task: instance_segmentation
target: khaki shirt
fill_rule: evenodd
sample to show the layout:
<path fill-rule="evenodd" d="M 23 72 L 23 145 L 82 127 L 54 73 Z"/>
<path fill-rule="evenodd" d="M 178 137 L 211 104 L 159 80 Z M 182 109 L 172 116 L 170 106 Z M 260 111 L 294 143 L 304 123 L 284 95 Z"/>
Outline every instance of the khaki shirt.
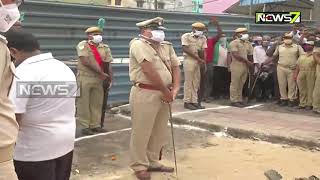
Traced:
<path fill-rule="evenodd" d="M 16 141 L 18 132 L 18 125 L 15 119 L 15 115 L 12 103 L 11 102 L 8 97 L 9 92 L 12 82 L 13 78 L 13 74 L 15 71 L 14 65 L 11 61 L 10 53 L 6 45 L 7 42 L 3 36 L 0 36 L 0 88 L 1 86 L 0 93 L 0 163 L 6 161 L 11 160 L 12 158 L 14 145 Z"/>
<path fill-rule="evenodd" d="M 230 52 L 238 52 L 240 56 L 246 59 L 248 59 L 247 55 L 253 55 L 253 47 L 249 41 L 243 41 L 239 39 L 236 39 L 234 40 L 230 43 L 229 48 Z M 232 59 L 235 60 L 242 62 L 240 61 L 242 60 L 237 60 L 236 58 L 232 56 Z"/>
<path fill-rule="evenodd" d="M 278 46 L 273 55 L 274 56 L 279 56 L 279 59 L 278 64 L 281 66 L 285 67 L 290 68 L 296 65 L 298 58 L 305 53 L 303 49 L 300 45 L 292 44 L 288 47 L 287 45 L 283 44 L 282 44 Z"/>
<path fill-rule="evenodd" d="M 198 54 L 199 51 L 205 51 L 203 50 L 207 48 L 207 40 L 205 36 L 199 37 L 198 38 L 193 35 L 193 33 L 184 33 L 181 38 L 182 46 L 188 46 L 190 49 L 194 54 Z M 194 59 L 185 53 L 183 53 L 185 59 Z"/>
<path fill-rule="evenodd" d="M 148 84 L 152 84 L 143 72 L 140 64 L 145 60 L 152 63 L 153 67 L 158 73 L 166 86 L 172 84 L 172 76 L 168 68 L 170 68 L 181 65 L 178 59 L 171 43 L 166 41 L 162 42 L 159 47 L 158 52 L 152 47 L 150 42 L 142 38 L 135 38 L 130 42 L 129 59 L 130 57 L 129 71 L 130 81 L 135 82 Z M 163 61 L 166 61 L 167 67 L 165 64 Z"/>
<path fill-rule="evenodd" d="M 97 62 L 89 46 L 87 41 L 81 41 L 77 46 L 77 52 L 79 57 L 85 57 L 89 58 L 89 61 Z M 113 60 L 113 59 L 110 48 L 109 47 L 107 44 L 100 43 L 97 48 L 98 51 L 101 56 L 102 60 L 105 62 L 112 62 Z M 84 65 L 79 61 L 78 64 L 78 71 L 80 74 L 92 76 L 97 76 L 98 78 L 98 74 L 97 73 L 86 66 Z"/>
<path fill-rule="evenodd" d="M 299 65 L 299 70 L 302 71 L 315 71 L 316 69 L 316 63 L 314 59 L 312 54 L 308 56 L 307 54 L 304 54 L 300 56 L 297 62 L 298 67 Z"/>
<path fill-rule="evenodd" d="M 320 53 L 320 47 L 314 47 L 313 53 Z M 320 73 L 320 64 L 317 64 L 317 68 L 315 69 L 317 69 L 317 73 Z"/>

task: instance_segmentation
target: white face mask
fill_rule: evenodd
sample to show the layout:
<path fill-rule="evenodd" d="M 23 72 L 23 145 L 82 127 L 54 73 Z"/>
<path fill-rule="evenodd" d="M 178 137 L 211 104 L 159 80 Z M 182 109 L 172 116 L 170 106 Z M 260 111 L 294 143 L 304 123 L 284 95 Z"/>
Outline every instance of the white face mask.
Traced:
<path fill-rule="evenodd" d="M 202 36 L 203 35 L 203 31 L 201 31 L 195 30 L 194 35 L 197 36 Z"/>
<path fill-rule="evenodd" d="M 220 40 L 220 42 L 226 42 L 227 40 L 227 38 L 225 37 L 221 37 Z"/>
<path fill-rule="evenodd" d="M 152 35 L 151 39 L 154 41 L 159 42 L 159 43 L 164 41 L 165 37 L 165 34 L 163 30 L 153 30 L 151 31 Z"/>
<path fill-rule="evenodd" d="M 101 35 L 95 35 L 91 37 L 93 37 L 93 39 L 91 41 L 96 44 L 97 44 L 101 43 L 103 39 Z"/>
<path fill-rule="evenodd" d="M 247 34 L 242 34 L 240 38 L 240 39 L 245 41 L 248 40 L 249 40 L 249 35 Z"/>
<path fill-rule="evenodd" d="M 1 7 L 0 8 L 0 32 L 6 32 L 13 26 L 15 22 L 19 20 L 20 16 L 20 13 L 16 4 L 13 4 L 3 5 L 2 1 L 0 0 Z"/>
<path fill-rule="evenodd" d="M 221 37 L 219 40 L 221 44 L 222 47 L 226 47 L 227 42 L 227 38 L 225 37 Z"/>

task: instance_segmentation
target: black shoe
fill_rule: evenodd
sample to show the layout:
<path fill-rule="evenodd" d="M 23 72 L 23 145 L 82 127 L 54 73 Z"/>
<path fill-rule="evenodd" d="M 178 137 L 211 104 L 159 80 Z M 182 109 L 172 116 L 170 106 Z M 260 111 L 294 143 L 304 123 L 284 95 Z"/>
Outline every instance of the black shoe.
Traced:
<path fill-rule="evenodd" d="M 192 110 L 196 110 L 199 108 L 195 107 L 192 103 L 184 103 L 184 108 L 187 109 Z"/>
<path fill-rule="evenodd" d="M 83 129 L 82 130 L 82 135 L 86 135 L 84 136 L 89 135 L 94 135 L 95 134 L 91 129 L 87 128 Z"/>
<path fill-rule="evenodd" d="M 288 106 L 288 100 L 281 100 L 280 106 Z"/>
<path fill-rule="evenodd" d="M 305 109 L 309 111 L 313 109 L 313 107 L 311 106 L 307 106 Z"/>
<path fill-rule="evenodd" d="M 199 104 L 193 103 L 194 104 L 192 105 L 198 109 L 205 109 L 205 107 L 204 106 L 200 106 L 202 105 L 198 103 Z"/>
<path fill-rule="evenodd" d="M 232 101 L 231 106 L 241 108 L 245 106 L 243 105 L 239 102 L 233 102 Z"/>
<path fill-rule="evenodd" d="M 296 109 L 301 109 L 299 110 L 304 109 L 306 108 L 302 106 L 297 106 Z"/>
<path fill-rule="evenodd" d="M 313 113 L 319 115 L 320 115 L 320 112 L 313 110 Z"/>
<path fill-rule="evenodd" d="M 295 102 L 291 101 L 288 102 L 288 107 L 295 107 L 296 106 Z"/>
<path fill-rule="evenodd" d="M 92 132 L 97 133 L 104 133 L 108 131 L 100 127 L 98 127 L 96 128 L 91 129 Z"/>
<path fill-rule="evenodd" d="M 238 102 L 244 107 L 248 106 L 248 104 L 244 102 Z"/>
<path fill-rule="evenodd" d="M 281 105 L 282 102 L 279 98 L 277 101 L 276 99 L 276 104 L 279 105 Z"/>

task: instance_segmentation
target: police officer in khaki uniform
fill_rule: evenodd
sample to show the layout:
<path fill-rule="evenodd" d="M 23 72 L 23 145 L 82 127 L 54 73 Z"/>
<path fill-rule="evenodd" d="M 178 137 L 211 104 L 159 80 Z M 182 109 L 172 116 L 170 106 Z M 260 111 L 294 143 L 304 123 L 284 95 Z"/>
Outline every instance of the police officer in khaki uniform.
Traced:
<path fill-rule="evenodd" d="M 317 65 L 316 70 L 316 80 L 313 95 L 313 109 L 314 113 L 319 114 L 320 114 L 320 47 L 315 47 L 313 51 L 313 53 L 314 59 Z"/>
<path fill-rule="evenodd" d="M 312 110 L 313 98 L 313 94 L 315 82 L 316 74 L 316 63 L 313 56 L 313 52 L 314 42 L 312 41 L 307 41 L 304 46 L 304 51 L 305 49 L 306 54 L 300 56 L 297 62 L 296 72 L 294 77 L 297 82 L 297 83 L 299 90 L 299 95 L 300 103 L 298 107 L 300 109 Z"/>
<path fill-rule="evenodd" d="M 17 138 L 18 130 L 18 125 L 16 121 L 13 106 L 11 102 L 8 97 L 12 82 L 15 70 L 13 62 L 11 60 L 10 53 L 6 45 L 7 41 L 4 36 L 0 35 L 0 100 L 0 180 L 18 180 L 14 169 L 13 160 L 13 154 L 15 143 Z M 4 33 L 8 31 L 20 18 L 20 14 L 18 8 L 22 1 L 9 0 L 0 0 L 0 4 L 1 8 L 0 13 L 0 17 L 3 18 L 0 22 L 0 32 Z M 9 7 L 5 5 L 10 5 L 10 9 Z"/>
<path fill-rule="evenodd" d="M 195 22 L 197 23 L 192 24 L 192 33 L 185 33 L 181 38 L 184 55 L 184 61 L 183 63 L 185 79 L 184 86 L 184 108 L 193 110 L 198 109 L 202 109 L 205 108 L 199 104 L 198 97 L 198 93 L 200 86 L 200 76 L 201 78 L 200 69 L 200 65 L 205 65 L 204 55 L 204 51 L 207 47 L 207 40 L 203 33 L 206 28 L 205 24 L 199 22 Z"/>
<path fill-rule="evenodd" d="M 106 74 L 103 70 L 106 63 L 111 63 L 113 59 L 112 56 L 111 51 L 108 45 L 102 42 L 102 30 L 98 27 L 91 27 L 86 30 L 88 40 L 82 41 L 78 44 L 77 48 L 77 52 L 79 57 L 77 80 L 80 86 L 80 97 L 76 100 L 77 113 L 77 117 L 81 125 L 85 128 L 81 131 L 85 135 L 91 135 L 97 133 L 105 132 L 105 130 L 100 127 L 100 123 L 102 110 L 104 91 L 103 90 L 103 81 L 108 80 L 110 85 L 109 88 L 110 88 L 112 80 L 112 71 L 111 64 L 109 64 L 109 74 Z"/>
<path fill-rule="evenodd" d="M 130 146 L 130 154 L 133 162 L 131 166 L 135 173 L 138 179 L 146 180 L 150 179 L 150 172 L 154 171 L 163 172 L 173 172 L 174 168 L 162 166 L 159 162 L 159 154 L 166 143 L 168 135 L 167 126 L 169 115 L 169 105 L 175 98 L 179 90 L 180 84 L 180 71 L 179 67 L 180 63 L 178 59 L 171 43 L 163 40 L 165 37 L 163 23 L 163 18 L 159 17 L 148 20 L 135 24 L 140 28 L 141 32 L 140 37 L 133 39 L 130 43 L 130 52 L 129 50 L 130 62 L 129 67 L 130 79 L 134 85 L 131 90 L 130 97 L 130 102 L 132 122 L 132 132 Z"/>
<path fill-rule="evenodd" d="M 273 58 L 279 57 L 277 69 L 277 73 L 281 98 L 281 106 L 285 106 L 289 105 L 289 107 L 293 107 L 294 105 L 294 101 L 296 100 L 297 92 L 297 87 L 294 78 L 294 72 L 296 68 L 296 64 L 299 57 L 300 56 L 305 53 L 301 46 L 293 43 L 293 38 L 291 34 L 290 33 L 286 33 L 283 37 L 283 44 L 279 45 L 275 51 L 272 58 L 270 58 L 264 63 L 262 65 L 268 64 L 273 61 Z M 287 90 L 288 87 L 288 92 Z"/>
<path fill-rule="evenodd" d="M 230 95 L 231 105 L 237 107 L 244 107 L 243 98 L 242 96 L 243 88 L 248 76 L 249 67 L 253 66 L 252 58 L 253 52 L 253 48 L 251 44 L 248 40 L 249 40 L 248 30 L 245 28 L 237 28 L 235 31 L 236 35 L 236 39 L 231 42 L 229 46 L 229 51 L 231 52 L 232 60 L 230 67 L 231 74 Z"/>

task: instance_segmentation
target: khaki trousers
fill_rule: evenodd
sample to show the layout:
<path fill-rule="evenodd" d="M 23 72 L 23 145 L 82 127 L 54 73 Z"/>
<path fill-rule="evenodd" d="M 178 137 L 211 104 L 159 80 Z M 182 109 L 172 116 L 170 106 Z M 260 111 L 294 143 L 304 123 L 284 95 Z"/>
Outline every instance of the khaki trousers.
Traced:
<path fill-rule="evenodd" d="M 77 76 L 77 80 L 79 84 L 80 90 L 80 96 L 81 97 L 77 98 L 76 104 L 77 110 L 77 116 L 81 126 L 85 128 L 95 128 L 100 127 L 101 113 L 102 113 L 103 95 L 104 97 L 103 90 L 102 82 L 99 78 L 95 77 L 85 76 L 81 74 Z"/>
<path fill-rule="evenodd" d="M 318 69 L 316 74 L 316 78 L 314 90 L 313 95 L 313 110 L 319 112 L 320 112 L 320 68 L 319 68 L 320 66 L 318 66 Z"/>
<path fill-rule="evenodd" d="M 299 106 L 304 107 L 308 106 L 312 106 L 313 102 L 313 94 L 315 83 L 315 71 L 300 71 L 298 76 L 297 78 L 297 82 L 299 90 L 299 94 L 300 102 Z"/>
<path fill-rule="evenodd" d="M 201 79 L 200 70 L 200 66 L 195 60 L 191 59 L 185 59 L 184 62 L 184 81 L 185 79 L 184 86 L 184 102 L 187 103 L 198 103 L 198 91 L 200 87 L 200 77 Z"/>
<path fill-rule="evenodd" d="M 244 85 L 247 79 L 248 75 L 248 69 L 247 65 L 241 62 L 235 60 L 231 63 L 230 67 L 231 73 L 230 93 L 230 98 L 231 102 L 242 102 L 243 100 L 242 94 Z"/>
<path fill-rule="evenodd" d="M 130 154 L 132 162 L 131 168 L 135 171 L 147 170 L 149 166 L 155 167 L 159 166 L 159 155 L 161 150 L 167 142 L 169 132 L 167 125 L 169 118 L 169 108 L 168 104 L 162 103 L 161 99 L 162 93 L 159 91 L 148 90 L 135 87 L 132 87 L 129 101 L 131 110 L 132 124 L 132 131 L 130 145 Z"/>
<path fill-rule="evenodd" d="M 279 87 L 281 98 L 281 100 L 287 100 L 294 101 L 296 98 L 297 94 L 297 90 L 295 81 L 293 76 L 294 70 L 289 70 L 291 69 L 283 67 L 279 65 L 278 64 L 277 71 L 277 72 Z M 287 90 L 288 87 L 288 92 Z"/>
<path fill-rule="evenodd" d="M 0 162 L 0 180 L 18 180 L 12 160 L 5 162 Z"/>

